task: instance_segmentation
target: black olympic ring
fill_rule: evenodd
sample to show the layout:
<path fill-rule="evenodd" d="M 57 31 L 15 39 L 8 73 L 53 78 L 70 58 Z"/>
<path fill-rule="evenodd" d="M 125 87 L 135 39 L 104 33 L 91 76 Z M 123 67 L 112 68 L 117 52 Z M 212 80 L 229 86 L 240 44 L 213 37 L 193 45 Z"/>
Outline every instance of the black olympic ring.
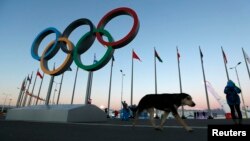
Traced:
<path fill-rule="evenodd" d="M 102 68 L 109 62 L 113 55 L 115 49 L 123 47 L 130 43 L 134 39 L 138 32 L 139 28 L 139 22 L 137 14 L 131 8 L 122 7 L 113 10 L 106 14 L 100 21 L 96 28 L 90 20 L 85 18 L 79 19 L 74 21 L 66 28 L 62 34 L 55 28 L 51 27 L 47 28 L 40 33 L 38 35 L 33 42 L 31 49 L 31 53 L 32 57 L 40 62 L 41 69 L 47 74 L 54 75 L 54 76 L 59 75 L 66 71 L 70 66 L 74 59 L 74 61 L 78 67 L 88 71 L 95 71 Z M 114 41 L 113 38 L 108 31 L 107 32 L 104 28 L 109 21 L 114 18 L 121 15 L 129 15 L 134 19 L 134 23 L 132 28 L 128 34 L 123 38 L 117 41 Z M 95 40 L 95 37 L 103 45 L 107 47 L 107 50 L 103 57 L 95 63 L 91 65 L 84 65 L 81 60 L 80 55 L 87 51 L 91 47 Z M 63 52 L 67 53 L 67 56 L 62 65 L 57 68 L 53 70 L 48 70 L 48 61 L 56 55 L 60 48 L 61 48 Z M 77 28 L 82 25 L 87 25 L 90 27 L 90 31 L 83 35 L 77 43 L 75 47 L 71 41 L 68 40 L 69 35 Z M 38 49 L 43 39 L 47 36 L 55 32 L 56 38 L 54 41 L 50 42 L 45 49 L 40 57 L 39 57 L 38 53 Z M 108 42 L 103 40 L 102 36 L 106 36 L 108 38 Z"/>

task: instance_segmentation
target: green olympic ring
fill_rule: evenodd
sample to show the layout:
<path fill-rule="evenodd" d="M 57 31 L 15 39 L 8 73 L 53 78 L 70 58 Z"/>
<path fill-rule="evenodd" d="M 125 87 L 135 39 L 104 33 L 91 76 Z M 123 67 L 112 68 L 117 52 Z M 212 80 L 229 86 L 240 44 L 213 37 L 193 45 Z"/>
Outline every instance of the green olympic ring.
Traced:
<path fill-rule="evenodd" d="M 61 74 L 67 70 L 68 70 L 74 59 L 75 64 L 79 67 L 87 71 L 95 71 L 105 66 L 110 60 L 113 56 L 114 50 L 125 46 L 133 40 L 137 34 L 139 29 L 139 21 L 137 15 L 134 10 L 125 7 L 121 7 L 113 10 L 108 13 L 102 18 L 98 24 L 97 29 L 89 19 L 84 18 L 76 20 L 69 24 L 62 34 L 55 28 L 51 27 L 44 30 L 40 33 L 38 35 L 32 43 L 31 52 L 32 57 L 40 62 L 41 69 L 47 74 L 56 76 Z M 109 21 L 114 18 L 121 15 L 126 15 L 130 16 L 134 19 L 134 23 L 132 28 L 126 36 L 119 40 L 115 41 L 108 31 L 107 32 L 104 28 Z M 96 38 L 103 45 L 107 47 L 107 51 L 101 59 L 95 63 L 91 65 L 84 65 L 81 60 L 80 56 L 90 48 L 94 42 Z M 79 41 L 78 41 L 76 46 L 70 41 L 67 39 L 74 29 L 82 25 L 87 25 L 90 27 L 90 31 L 83 35 Z M 49 70 L 48 65 L 48 61 L 55 56 L 60 49 L 67 54 L 67 56 L 63 63 L 57 68 L 52 69 L 54 70 Z M 54 33 L 55 33 L 56 37 L 54 41 L 50 42 L 43 52 L 41 56 L 38 55 L 38 50 L 39 46 L 44 38 L 48 35 Z M 108 42 L 103 40 L 102 36 L 106 36 L 108 38 Z"/>
<path fill-rule="evenodd" d="M 107 50 L 103 57 L 98 61 L 91 65 L 84 65 L 81 60 L 80 55 L 80 53 L 83 53 L 88 50 L 91 46 L 85 46 L 85 50 L 81 52 L 79 52 L 79 48 L 82 43 L 86 42 L 86 40 L 90 35 L 91 34 L 101 33 L 101 34 L 106 36 L 107 37 L 109 42 L 113 42 L 114 41 L 112 37 L 109 32 L 103 29 L 95 29 L 93 33 L 91 32 L 89 32 L 82 36 L 78 42 L 76 46 L 76 48 L 73 53 L 73 57 L 74 61 L 78 67 L 79 67 L 85 70 L 90 71 L 94 71 L 99 69 L 105 66 L 109 61 L 112 57 L 114 52 L 114 48 L 113 50 L 112 46 L 107 46 L 108 49 Z"/>

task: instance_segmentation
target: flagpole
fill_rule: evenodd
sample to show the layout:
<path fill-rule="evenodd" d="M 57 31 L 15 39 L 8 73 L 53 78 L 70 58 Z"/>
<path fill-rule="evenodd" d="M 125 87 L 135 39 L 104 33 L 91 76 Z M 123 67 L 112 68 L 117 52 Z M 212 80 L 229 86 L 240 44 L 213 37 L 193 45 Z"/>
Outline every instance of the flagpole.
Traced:
<path fill-rule="evenodd" d="M 31 76 L 28 86 L 28 88 L 27 88 L 25 93 L 23 94 L 25 94 L 24 99 L 22 106 L 24 107 L 26 104 L 27 97 L 27 93 L 30 93 L 28 91 L 32 80 L 33 72 L 33 70 Z"/>
<path fill-rule="evenodd" d="M 154 64 L 155 78 L 155 94 L 157 94 L 157 73 L 156 70 L 157 72 L 156 66 L 156 62 L 155 49 L 154 50 Z"/>
<path fill-rule="evenodd" d="M 133 55 L 132 57 L 132 64 L 131 77 L 131 98 L 130 105 L 133 105 Z M 133 54 L 133 50 L 132 53 Z"/>
<path fill-rule="evenodd" d="M 78 69 L 79 69 L 77 65 L 77 67 L 75 77 L 73 89 L 71 101 L 71 104 L 73 104 L 74 95 L 75 91 L 76 83 L 78 73 Z"/>
<path fill-rule="evenodd" d="M 201 51 L 200 46 L 199 47 L 200 53 L 201 63 L 203 75 L 204 84 L 205 88 L 206 98 L 207 102 L 208 112 L 209 114 L 208 119 L 213 119 L 211 111 L 210 106 L 209 100 L 208 93 L 206 85 L 206 80 L 204 68 L 203 57 L 203 55 Z"/>
<path fill-rule="evenodd" d="M 37 75 L 36 75 L 33 86 L 30 97 L 28 102 L 28 106 L 29 106 L 31 105 L 32 97 L 35 95 L 33 94 L 36 82 L 37 78 Z M 37 72 L 39 70 L 38 68 Z"/>
<path fill-rule="evenodd" d="M 141 61 L 137 54 L 133 51 L 135 50 L 132 50 L 132 66 L 131 70 L 132 68 L 131 77 L 131 99 L 130 104 L 133 105 L 133 67 L 134 63 L 133 60 L 135 59 L 139 59 L 137 60 Z"/>
<path fill-rule="evenodd" d="M 56 105 L 58 105 L 60 97 L 62 84 L 64 75 L 64 73 L 62 73 L 61 80 L 59 84 L 60 84 L 58 95 Z"/>
<path fill-rule="evenodd" d="M 46 105 L 47 105 L 48 107 L 49 103 L 50 98 L 53 85 L 54 80 L 54 76 L 52 74 L 51 77 L 49 85 L 47 94 L 45 104 Z"/>
<path fill-rule="evenodd" d="M 93 73 L 94 72 L 90 71 L 88 77 L 87 87 L 85 100 L 85 104 L 88 104 L 88 102 L 91 96 L 91 92 L 92 84 Z"/>
<path fill-rule="evenodd" d="M 245 52 L 243 48 L 242 49 L 242 50 L 245 62 L 247 70 L 249 77 L 250 80 L 250 73 L 249 69 L 246 58 L 247 58 Z"/>
<path fill-rule="evenodd" d="M 110 77 L 109 90 L 108 103 L 107 114 L 108 119 L 109 118 L 110 104 L 111 90 L 112 80 L 112 76 L 113 66 L 114 58 L 112 55 L 111 68 L 110 73 Z"/>
<path fill-rule="evenodd" d="M 157 91 L 157 75 L 156 62 L 156 51 L 154 47 L 154 64 L 155 78 L 155 94 L 157 95 L 158 94 Z M 158 119 L 159 119 L 158 112 L 158 110 L 156 110 L 156 114 L 155 118 Z"/>
<path fill-rule="evenodd" d="M 93 75 L 93 71 L 90 71 L 88 77 L 87 87 L 85 100 L 85 104 L 88 104 L 91 96 L 92 83 Z M 96 54 L 94 54 L 94 59 L 93 63 L 96 63 Z"/>
<path fill-rule="evenodd" d="M 179 80 L 180 89 L 180 93 L 182 93 L 182 85 L 181 78 L 180 65 L 179 57 L 178 46 L 176 47 L 177 51 L 177 54 L 178 66 Z M 182 110 L 182 118 L 185 119 L 186 118 L 184 114 L 184 108 L 183 104 L 181 108 Z"/>
<path fill-rule="evenodd" d="M 120 70 L 121 74 L 121 81 L 122 79 L 121 84 L 121 108 L 122 110 L 122 106 L 123 96 L 123 78 L 125 75 L 122 70 Z"/>
<path fill-rule="evenodd" d="M 50 98 L 53 85 L 54 80 L 54 76 L 52 74 L 51 77 L 49 85 L 47 94 L 45 104 L 47 107 L 49 104 Z M 54 65 L 53 70 L 55 70 L 55 62 Z"/>
<path fill-rule="evenodd" d="M 26 78 L 23 91 L 22 92 L 20 100 L 18 104 L 19 107 L 22 106 L 22 103 L 24 99 L 26 87 L 27 85 L 27 78 Z M 28 75 L 28 77 L 29 77 L 29 76 Z"/>
<path fill-rule="evenodd" d="M 229 82 L 229 77 L 227 67 L 226 63 L 227 64 L 226 60 L 225 56 L 226 57 L 222 47 L 221 45 L 221 48 L 223 55 L 224 64 L 226 72 L 227 79 Z"/>
<path fill-rule="evenodd" d="M 26 79 L 25 77 L 21 85 L 19 95 L 17 100 L 16 107 L 19 107 L 19 103 L 21 99 L 21 94 L 22 96 L 23 88 L 25 83 L 25 79 Z"/>
<path fill-rule="evenodd" d="M 42 78 L 39 89 L 37 97 L 38 96 L 37 100 L 36 98 L 36 106 L 38 104 L 39 96 L 40 96 L 41 88 L 43 83 L 44 75 L 44 71 L 42 77 Z"/>

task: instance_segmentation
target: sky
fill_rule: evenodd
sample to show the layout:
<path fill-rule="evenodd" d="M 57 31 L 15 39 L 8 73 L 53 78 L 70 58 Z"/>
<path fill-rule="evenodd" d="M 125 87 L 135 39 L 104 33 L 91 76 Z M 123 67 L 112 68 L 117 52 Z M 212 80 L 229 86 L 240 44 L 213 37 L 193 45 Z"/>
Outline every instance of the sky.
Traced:
<path fill-rule="evenodd" d="M 72 22 L 81 18 L 87 18 L 96 26 L 105 14 L 116 8 L 123 7 L 127 7 L 132 9 L 137 13 L 140 23 L 140 27 L 137 36 L 126 46 L 115 50 L 115 60 L 113 68 L 113 73 L 111 97 L 111 109 L 119 109 L 121 105 L 121 97 L 130 104 L 131 80 L 131 62 L 132 50 L 133 48 L 142 61 L 134 60 L 134 68 L 133 103 L 137 105 L 139 101 L 145 94 L 150 94 L 155 92 L 154 66 L 154 47 L 163 61 L 163 63 L 157 62 L 157 81 L 158 93 L 180 93 L 176 46 L 178 47 L 180 55 L 180 66 L 182 82 L 182 91 L 191 95 L 196 103 L 196 107 L 191 109 L 207 109 L 205 90 L 203 80 L 199 49 L 200 46 L 204 56 L 203 58 L 206 78 L 212 85 L 221 98 L 225 100 L 225 95 L 223 92 L 227 79 L 221 49 L 222 46 L 228 59 L 228 69 L 229 77 L 238 84 L 235 71 L 229 68 L 235 66 L 238 62 L 242 62 L 237 68 L 242 91 L 246 105 L 250 106 L 250 81 L 242 52 L 242 46 L 246 53 L 250 55 L 250 42 L 249 38 L 250 28 L 250 2 L 246 0 L 211 0 L 207 1 L 203 0 L 182 0 L 178 1 L 164 0 L 104 0 L 76 0 L 72 1 L 50 0 L 0 0 L 0 17 L 1 21 L 0 26 L 1 45 L 0 58 L 0 104 L 3 104 L 6 98 L 6 103 L 10 102 L 10 105 L 15 105 L 23 79 L 34 72 L 32 83 L 29 90 L 34 87 L 34 95 L 37 95 L 41 80 L 38 77 L 35 86 L 34 85 L 34 79 L 37 68 L 41 73 L 40 63 L 31 57 L 31 45 L 38 34 L 45 29 L 52 26 L 62 32 Z M 111 63 L 110 62 L 100 70 L 94 72 L 91 97 L 92 103 L 98 106 L 102 106 L 107 107 L 108 99 L 109 83 Z M 116 40 L 123 38 L 130 30 L 133 24 L 133 19 L 126 15 L 115 17 L 104 27 L 112 36 Z M 63 79 L 60 102 L 62 104 L 69 104 L 71 100 L 76 68 L 74 61 L 71 66 L 72 71 L 66 71 Z M 80 69 L 78 73 L 74 101 L 75 104 L 83 104 L 85 100 L 85 96 L 88 76 L 88 72 Z M 106 50 L 96 39 L 95 42 L 88 51 L 81 55 L 82 62 L 85 64 L 92 64 L 95 53 L 97 59 L 101 58 L 104 54 Z M 81 37 L 89 30 L 87 26 L 81 26 L 71 33 L 69 40 L 75 45 Z M 57 68 L 67 56 L 64 52 L 59 51 L 55 57 L 49 61 L 49 66 L 52 70 L 54 62 Z M 48 43 L 55 39 L 55 35 L 51 34 L 42 41 L 38 51 L 40 56 Z M 50 77 L 49 75 L 45 75 L 43 82 L 41 93 L 41 97 L 46 98 Z M 61 76 L 56 76 L 51 95 L 51 100 L 58 95 L 59 83 L 61 80 Z M 211 108 L 221 108 L 213 96 L 209 93 L 209 100 Z M 121 69 L 125 75 L 123 79 L 123 92 L 122 89 L 122 75 L 120 71 Z"/>

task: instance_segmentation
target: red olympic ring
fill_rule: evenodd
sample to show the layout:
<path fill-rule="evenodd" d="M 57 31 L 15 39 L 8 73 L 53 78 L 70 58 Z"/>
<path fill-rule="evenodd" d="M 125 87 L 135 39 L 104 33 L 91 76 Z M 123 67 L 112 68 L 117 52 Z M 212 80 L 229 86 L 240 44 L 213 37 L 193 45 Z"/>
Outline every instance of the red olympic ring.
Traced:
<path fill-rule="evenodd" d="M 100 33 L 98 33 L 96 34 L 98 41 L 102 44 L 106 46 L 111 46 L 115 49 L 123 47 L 129 43 L 134 39 L 138 32 L 139 28 L 139 20 L 137 14 L 132 9 L 124 7 L 122 7 L 113 10 L 106 14 L 100 21 L 97 27 L 99 29 L 103 29 L 110 20 L 118 16 L 123 15 L 128 15 L 132 17 L 134 19 L 134 23 L 132 28 L 128 34 L 123 38 L 119 40 L 114 42 L 110 42 L 104 41 Z"/>
<path fill-rule="evenodd" d="M 85 70 L 90 71 L 95 71 L 105 66 L 109 61 L 112 57 L 115 49 L 123 47 L 129 43 L 134 39 L 138 32 L 139 28 L 139 22 L 138 18 L 136 14 L 131 8 L 122 7 L 113 10 L 106 14 L 100 21 L 96 29 L 94 25 L 93 25 L 91 21 L 87 19 L 80 19 L 76 20 L 69 24 L 62 34 L 56 29 L 51 27 L 46 29 L 40 33 L 38 35 L 33 42 L 31 49 L 31 54 L 33 58 L 39 61 L 42 69 L 46 74 L 55 75 L 59 75 L 66 71 L 70 66 L 74 60 L 77 66 Z M 123 38 L 117 41 L 114 41 L 112 36 L 104 28 L 109 21 L 114 18 L 121 15 L 128 15 L 134 18 L 134 23 L 132 28 L 128 34 Z M 96 37 L 102 45 L 107 46 L 107 50 L 105 54 L 97 63 L 90 65 L 84 65 L 80 59 L 80 55 L 89 49 L 95 40 Z M 48 61 L 56 55 L 60 48 L 67 54 L 67 56 L 63 63 L 59 67 L 54 70 L 48 70 Z M 83 36 L 78 42 L 76 46 L 68 39 L 69 35 L 77 28 L 82 25 L 87 25 L 90 27 L 90 31 Z M 40 57 L 38 54 L 38 49 L 42 41 L 45 37 L 52 33 L 56 33 L 56 39 L 49 44 L 45 49 Z M 103 40 L 103 35 L 108 37 L 108 42 Z"/>

